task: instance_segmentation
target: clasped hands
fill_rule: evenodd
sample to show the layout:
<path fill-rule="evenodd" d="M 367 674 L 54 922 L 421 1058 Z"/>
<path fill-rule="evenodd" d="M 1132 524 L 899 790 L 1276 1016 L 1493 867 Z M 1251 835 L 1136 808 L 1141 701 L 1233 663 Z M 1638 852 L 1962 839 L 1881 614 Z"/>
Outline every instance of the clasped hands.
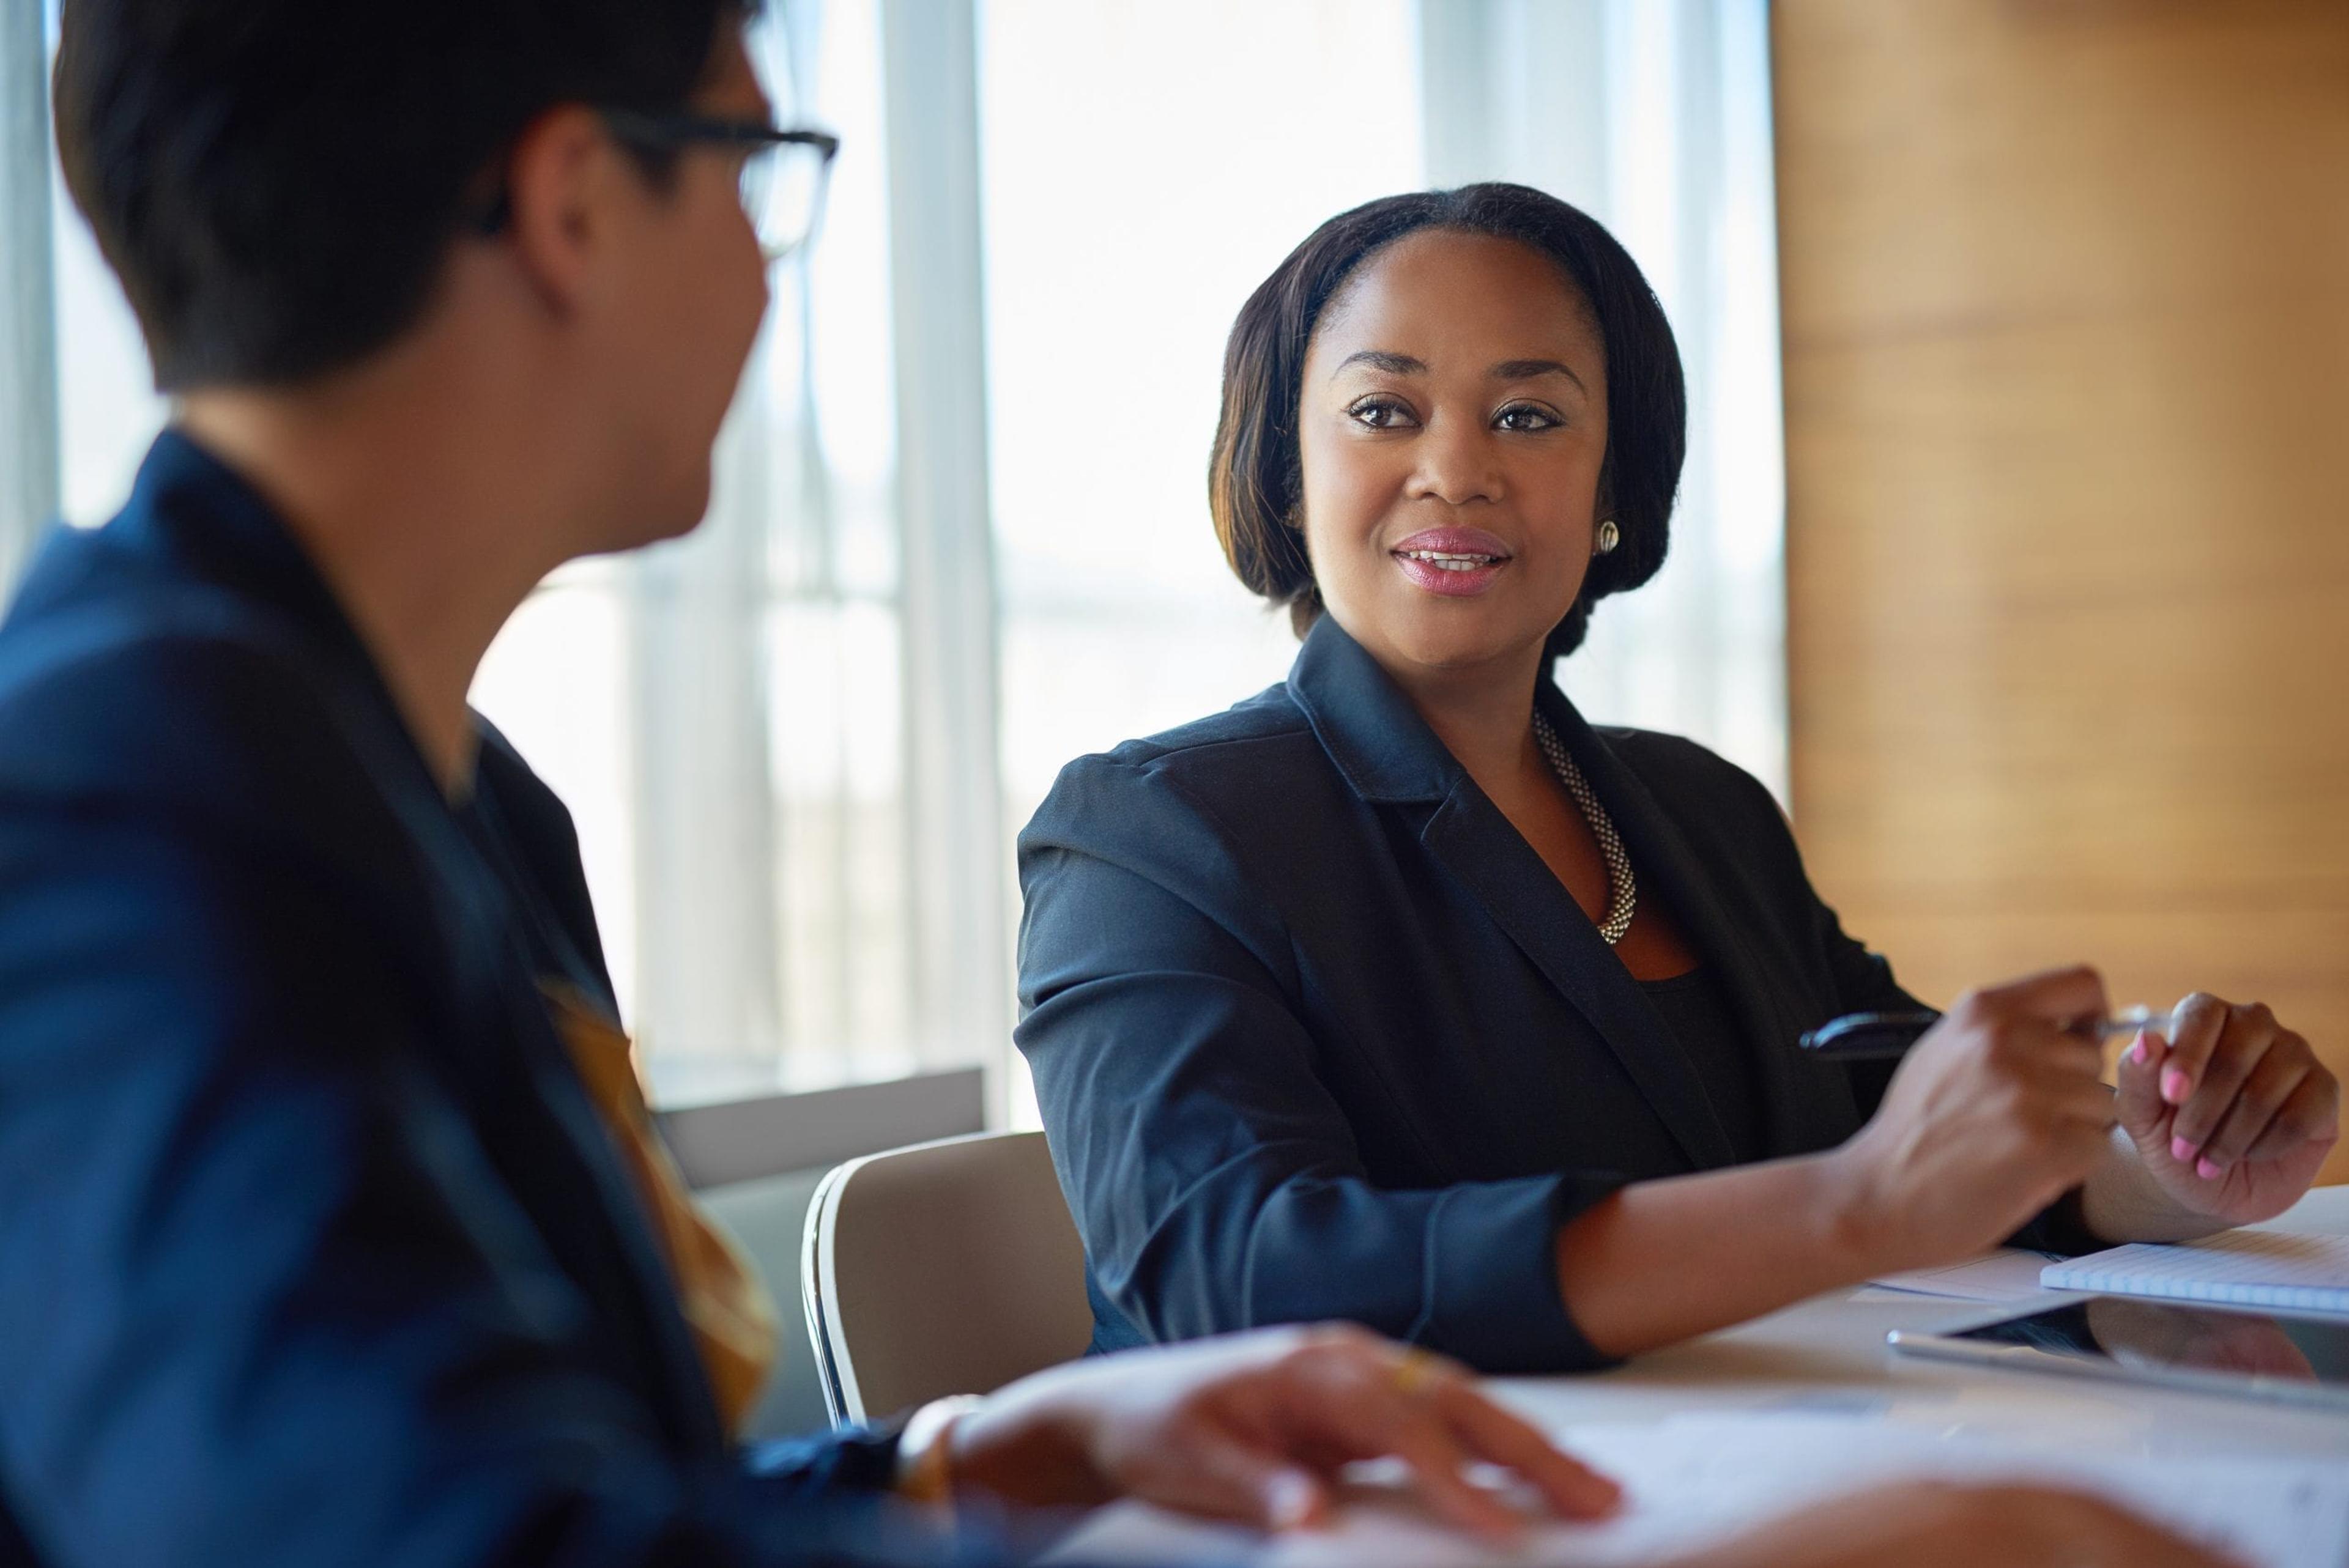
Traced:
<path fill-rule="evenodd" d="M 2237 1006 L 2198 993 L 2174 1009 L 2168 1036 L 2148 1028 L 2123 1052 L 2116 1088 L 2101 1082 L 2102 1046 L 2077 1026 L 2107 1016 L 2108 1000 L 2097 973 L 2084 967 L 2046 973 L 1963 996 L 1908 1055 L 1871 1122 L 1833 1155 L 1856 1195 L 1852 1213 L 1875 1268 L 1940 1264 L 1993 1245 L 2066 1191 L 2081 1188 L 2083 1221 L 2106 1241 L 2176 1240 L 2275 1216 L 2304 1193 L 2339 1136 L 2340 1086 L 2300 1036 L 2281 1026 L 2263 1005 Z"/>

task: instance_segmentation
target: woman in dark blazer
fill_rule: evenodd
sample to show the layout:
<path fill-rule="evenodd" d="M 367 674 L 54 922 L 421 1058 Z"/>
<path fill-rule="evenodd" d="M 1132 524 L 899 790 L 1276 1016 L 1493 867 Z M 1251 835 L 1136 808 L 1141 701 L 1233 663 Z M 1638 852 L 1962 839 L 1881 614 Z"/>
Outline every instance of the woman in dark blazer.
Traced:
<path fill-rule="evenodd" d="M 1376 201 L 1326 223 L 1249 300 L 1233 331 L 1209 490 L 1220 542 L 1241 579 L 1290 610 L 1304 644 L 1288 681 L 1223 714 L 1071 764 L 1022 837 L 1021 1045 L 1087 1246 L 1102 1348 L 1278 1321 L 1346 1316 L 1496 1371 L 1589 1367 L 1894 1268 L 1958 1258 L 2026 1227 L 2044 1244 L 2184 1237 L 2278 1212 L 2303 1191 L 2335 1135 L 2338 1086 L 2266 1009 L 2189 997 L 2168 1031 L 2133 1043 L 2116 1096 L 2098 1081 L 2102 984 L 2080 968 L 1969 995 L 1892 1071 L 1806 1059 L 1795 1037 L 1843 1012 L 1920 1006 L 1816 897 L 1777 805 L 1750 776 L 1683 738 L 1587 726 L 1547 674 L 1580 641 L 1595 600 L 1644 583 L 1661 566 L 1684 444 L 1684 391 L 1669 326 L 1630 257 L 1586 215 L 1532 190 L 1483 186 Z"/>

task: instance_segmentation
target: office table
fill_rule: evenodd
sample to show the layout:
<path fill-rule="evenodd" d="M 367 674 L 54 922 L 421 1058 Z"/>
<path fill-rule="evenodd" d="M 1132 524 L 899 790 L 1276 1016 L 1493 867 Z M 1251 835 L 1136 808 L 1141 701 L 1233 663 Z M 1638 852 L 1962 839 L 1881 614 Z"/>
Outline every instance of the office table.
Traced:
<path fill-rule="evenodd" d="M 1596 1376 L 1495 1379 L 1493 1392 L 1567 1444 L 1628 1479 L 1652 1526 L 1617 1529 L 1606 1539 L 1545 1532 L 1516 1562 L 1636 1563 L 1665 1544 L 1777 1511 L 1801 1496 L 1777 1485 L 1788 1473 L 1808 1476 L 1818 1495 L 1849 1489 L 1877 1473 L 2085 1480 L 2190 1525 L 2215 1512 L 2240 1517 L 2205 1530 L 2268 1563 L 2309 1568 L 2349 1568 L 2349 1415 L 2266 1402 L 1893 1356 L 1884 1343 L 1892 1328 L 1933 1330 L 2003 1310 L 2000 1305 L 1863 1289 L 1833 1292 Z M 1348 1509 L 1334 1534 L 1269 1541 L 1191 1525 L 1130 1505 L 1103 1511 L 1058 1554 L 1133 1561 L 1203 1562 L 1237 1555 L 1285 1568 L 1342 1563 L 1465 1563 L 1495 1560 L 1490 1553 L 1443 1534 L 1402 1501 L 1371 1489 Z M 2349 1234 L 2349 1186 L 2317 1190 L 2269 1228 Z"/>
<path fill-rule="evenodd" d="M 2349 1468 L 2349 1417 L 2262 1402 L 1892 1356 L 1883 1342 L 1892 1329 L 1929 1330 L 1991 1315 L 2002 1306 L 1863 1289 L 1831 1292 L 1758 1320 L 1644 1357 L 1625 1367 L 1589 1377 L 1497 1379 L 1495 1390 L 1530 1418 L 1550 1429 L 1594 1422 L 1653 1421 L 1682 1413 L 1801 1408 L 1888 1410 L 1959 1436 L 2026 1437 L 2058 1429 L 2106 1447 L 2148 1454 L 2239 1444 L 2244 1452 L 2339 1456 Z M 2258 1228 L 2349 1234 L 2349 1185 L 2314 1190 L 2284 1216 Z"/>

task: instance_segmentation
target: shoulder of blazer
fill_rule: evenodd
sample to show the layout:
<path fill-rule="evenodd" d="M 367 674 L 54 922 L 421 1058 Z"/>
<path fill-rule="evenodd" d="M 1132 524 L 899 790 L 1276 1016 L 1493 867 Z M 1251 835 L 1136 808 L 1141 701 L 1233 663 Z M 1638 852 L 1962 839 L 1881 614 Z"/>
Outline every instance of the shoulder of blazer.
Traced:
<path fill-rule="evenodd" d="M 1615 727 L 1593 727 L 1611 752 L 1635 774 L 1675 827 L 1709 862 L 1729 861 L 1764 870 L 1774 881 L 1808 887 L 1790 821 L 1775 796 L 1751 772 L 1692 739 L 1673 734 Z"/>
<path fill-rule="evenodd" d="M 1219 819 L 1235 810 L 1243 819 L 1250 803 L 1262 802 L 1268 791 L 1317 769 L 1337 778 L 1308 720 L 1282 686 L 1277 686 L 1231 708 L 1143 738 L 1127 740 L 1109 751 L 1080 757 L 1061 769 L 1053 788 L 1021 836 L 1022 851 L 1107 805 L 1121 810 L 1145 809 L 1150 799 L 1185 799 L 1195 809 Z"/>
<path fill-rule="evenodd" d="M 1019 839 L 1019 873 L 1030 928 L 1062 917 L 1064 872 L 1089 862 L 1143 879 L 1180 899 L 1241 941 L 1277 975 L 1293 977 L 1293 954 L 1278 891 L 1294 883 L 1286 861 L 1316 852 L 1305 827 L 1335 820 L 1326 806 L 1352 797 L 1285 687 L 1277 686 L 1227 711 L 1070 762 Z"/>
<path fill-rule="evenodd" d="M 1682 798 L 1702 798 L 1742 810 L 1762 810 L 1774 817 L 1784 817 L 1766 788 L 1752 773 L 1696 741 L 1676 734 L 1613 726 L 1593 726 L 1594 731 L 1652 792 Z"/>
<path fill-rule="evenodd" d="M 1125 741 L 1103 756 L 1127 765 L 1155 764 L 1172 767 L 1189 776 L 1210 777 L 1221 768 L 1249 769 L 1263 766 L 1261 758 L 1242 758 L 1223 748 L 1311 737 L 1310 726 L 1283 683 L 1271 687 L 1225 710 L 1142 738 Z"/>

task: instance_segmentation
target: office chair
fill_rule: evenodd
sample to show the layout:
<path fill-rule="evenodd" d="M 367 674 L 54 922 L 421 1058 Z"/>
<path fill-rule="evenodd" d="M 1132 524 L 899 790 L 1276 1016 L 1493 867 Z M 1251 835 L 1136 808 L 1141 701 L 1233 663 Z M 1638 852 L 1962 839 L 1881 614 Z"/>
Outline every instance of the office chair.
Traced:
<path fill-rule="evenodd" d="M 1018 1132 L 952 1138 L 869 1156 L 837 1166 L 823 1178 L 810 1205 L 803 1234 L 802 1295 L 812 1346 L 829 1414 L 836 1426 L 856 1423 L 952 1393 L 987 1393 L 1036 1370 L 1081 1356 L 1092 1336 L 1082 1247 L 1058 1184 L 1043 1132 Z"/>

